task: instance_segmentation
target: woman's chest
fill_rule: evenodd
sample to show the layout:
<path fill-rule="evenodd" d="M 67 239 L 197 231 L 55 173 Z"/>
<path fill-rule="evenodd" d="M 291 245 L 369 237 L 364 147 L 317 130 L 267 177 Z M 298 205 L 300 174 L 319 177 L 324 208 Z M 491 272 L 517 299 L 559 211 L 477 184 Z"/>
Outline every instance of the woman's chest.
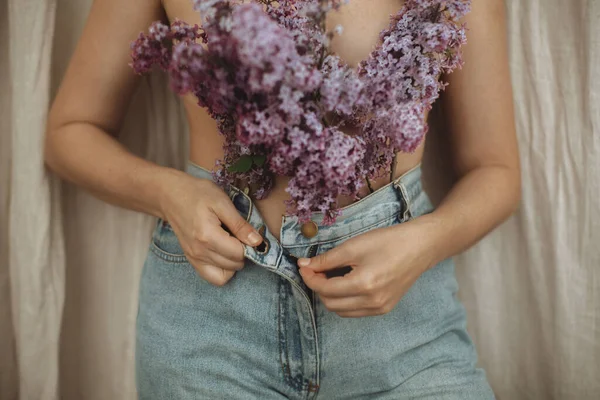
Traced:
<path fill-rule="evenodd" d="M 333 38 L 331 45 L 331 49 L 350 65 L 355 66 L 361 61 L 367 58 L 373 49 L 379 42 L 379 33 L 389 26 L 390 16 L 396 14 L 402 6 L 404 0 L 350 0 L 347 4 L 343 4 L 339 11 L 331 11 L 327 18 L 327 27 L 329 31 L 339 25 L 343 27 L 342 34 Z M 163 4 L 169 20 L 173 21 L 177 18 L 192 24 L 200 24 L 200 15 L 192 8 L 192 0 L 163 0 Z"/>

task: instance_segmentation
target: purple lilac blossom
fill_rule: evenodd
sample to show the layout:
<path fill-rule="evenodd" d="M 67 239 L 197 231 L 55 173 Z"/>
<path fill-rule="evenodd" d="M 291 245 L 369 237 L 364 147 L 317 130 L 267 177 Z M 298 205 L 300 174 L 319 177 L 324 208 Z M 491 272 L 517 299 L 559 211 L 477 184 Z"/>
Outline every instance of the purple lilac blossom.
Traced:
<path fill-rule="evenodd" d="M 216 182 L 224 187 L 241 182 L 251 187 L 256 198 L 265 198 L 272 186 L 274 175 L 290 176 L 287 191 L 290 195 L 288 210 L 302 221 L 308 220 L 313 212 L 324 212 L 326 224 L 334 222 L 337 214 L 337 198 L 341 195 L 356 197 L 365 177 L 374 178 L 389 170 L 396 151 L 411 152 L 418 147 L 427 131 L 425 115 L 446 85 L 438 79 L 462 64 L 460 48 L 466 41 L 465 28 L 459 21 L 470 10 L 470 0 L 408 0 L 381 35 L 381 44 L 354 70 L 329 50 L 329 40 L 335 33 L 324 30 L 326 13 L 340 7 L 342 0 L 259 0 L 249 4 L 239 0 L 192 0 L 202 19 L 202 28 L 176 21 L 169 26 L 156 22 L 132 44 L 132 67 L 138 73 L 147 73 L 155 64 L 170 74 L 172 88 L 179 94 L 193 93 L 216 121 L 220 132 L 225 137 L 224 158 L 218 161 L 213 174 Z M 267 160 L 244 170 L 232 169 L 243 156 L 264 156 Z M 344 125 L 358 126 L 359 134 L 351 137 L 341 131 Z"/>
<path fill-rule="evenodd" d="M 382 148 L 381 143 L 390 143 L 393 148 L 392 153 L 397 151 L 412 152 L 419 146 L 427 131 L 425 115 L 446 85 L 439 80 L 442 73 L 447 73 L 461 66 L 460 47 L 466 40 L 464 25 L 458 22 L 469 10 L 471 1 L 465 0 L 446 1 L 442 0 L 407 0 L 404 7 L 391 21 L 390 27 L 381 33 L 381 44 L 369 57 L 359 65 L 359 74 L 365 84 L 365 90 L 369 100 L 367 105 L 355 111 L 359 114 L 375 116 L 364 121 L 363 134 L 367 139 L 367 153 L 370 157 L 365 160 L 365 167 L 369 172 L 369 176 L 374 177 L 383 169 L 389 169 L 390 156 L 389 150 Z"/>

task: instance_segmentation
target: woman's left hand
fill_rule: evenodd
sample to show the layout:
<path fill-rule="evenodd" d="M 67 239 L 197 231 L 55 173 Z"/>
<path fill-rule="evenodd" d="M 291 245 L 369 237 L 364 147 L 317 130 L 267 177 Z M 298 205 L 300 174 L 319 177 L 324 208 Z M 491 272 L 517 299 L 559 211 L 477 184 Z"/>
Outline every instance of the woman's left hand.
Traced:
<path fill-rule="evenodd" d="M 332 249 L 311 259 L 303 258 L 298 260 L 301 276 L 308 287 L 318 294 L 325 307 L 343 317 L 359 317 L 381 315 L 390 312 L 424 271 L 436 263 L 434 236 L 435 229 L 423 216 L 409 222 L 389 227 L 376 229 L 352 238 Z M 348 266 L 352 267 L 352 271 L 341 277 L 328 278 L 324 272 Z"/>

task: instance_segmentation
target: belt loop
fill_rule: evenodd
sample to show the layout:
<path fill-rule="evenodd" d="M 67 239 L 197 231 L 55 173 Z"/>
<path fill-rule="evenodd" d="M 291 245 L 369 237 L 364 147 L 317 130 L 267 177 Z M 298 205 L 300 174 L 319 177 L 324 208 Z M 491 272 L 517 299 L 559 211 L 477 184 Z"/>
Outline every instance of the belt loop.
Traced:
<path fill-rule="evenodd" d="M 394 185 L 400 192 L 400 196 L 402 204 L 403 209 L 402 214 L 403 214 L 401 222 L 405 222 L 412 218 L 411 207 L 411 200 L 408 194 L 408 192 L 404 184 L 399 179 Z"/>
<path fill-rule="evenodd" d="M 248 222 L 250 222 L 253 206 L 252 201 L 242 192 L 237 189 L 231 189 L 229 196 L 234 206 L 238 211 L 246 220 Z"/>

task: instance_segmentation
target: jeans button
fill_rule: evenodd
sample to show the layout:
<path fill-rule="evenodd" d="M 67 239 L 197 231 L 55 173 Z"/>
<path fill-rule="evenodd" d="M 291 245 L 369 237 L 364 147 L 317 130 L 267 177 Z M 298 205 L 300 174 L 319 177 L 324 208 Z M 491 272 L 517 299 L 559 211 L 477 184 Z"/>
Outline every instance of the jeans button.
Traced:
<path fill-rule="evenodd" d="M 312 238 L 316 236 L 318 232 L 318 228 L 317 224 L 313 221 L 309 221 L 301 225 L 301 233 L 307 238 Z"/>

